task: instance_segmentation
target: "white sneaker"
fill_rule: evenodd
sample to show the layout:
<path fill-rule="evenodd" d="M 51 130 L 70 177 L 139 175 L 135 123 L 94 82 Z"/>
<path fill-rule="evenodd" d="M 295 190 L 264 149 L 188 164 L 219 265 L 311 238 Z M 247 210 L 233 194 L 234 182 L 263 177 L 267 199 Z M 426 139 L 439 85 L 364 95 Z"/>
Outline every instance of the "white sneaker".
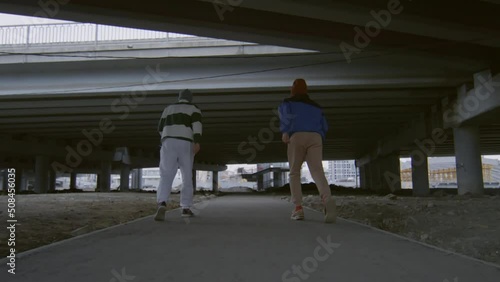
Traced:
<path fill-rule="evenodd" d="M 325 212 L 325 223 L 335 223 L 337 215 L 336 206 L 335 200 L 332 198 L 325 203 L 324 214 Z"/>
<path fill-rule="evenodd" d="M 158 207 L 156 214 L 154 218 L 155 221 L 164 221 L 165 219 L 166 206 L 165 203 L 161 203 Z"/>
<path fill-rule="evenodd" d="M 302 208 L 298 210 L 294 210 L 292 213 L 291 218 L 293 220 L 304 220 L 304 211 Z"/>

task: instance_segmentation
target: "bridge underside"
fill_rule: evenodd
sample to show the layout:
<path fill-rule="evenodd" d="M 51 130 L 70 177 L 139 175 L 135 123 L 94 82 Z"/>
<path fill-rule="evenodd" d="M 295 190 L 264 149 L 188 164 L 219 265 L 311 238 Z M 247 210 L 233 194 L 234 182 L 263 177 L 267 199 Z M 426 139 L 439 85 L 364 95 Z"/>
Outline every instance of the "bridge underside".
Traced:
<path fill-rule="evenodd" d="M 291 83 L 297 77 L 304 77 L 310 84 L 310 96 L 322 105 L 330 125 L 324 152 L 325 159 L 357 159 L 361 168 L 378 162 L 376 171 L 395 171 L 392 156 L 415 156 L 415 149 L 429 155 L 453 155 L 462 149 L 461 143 L 473 142 L 474 154 L 497 154 L 500 143 L 500 127 L 498 77 L 500 37 L 500 6 L 492 1 L 428 1 L 408 2 L 388 1 L 243 1 L 222 16 L 211 1 L 143 1 L 141 5 L 115 1 L 85 1 L 73 0 L 66 4 L 58 4 L 54 18 L 175 32 L 317 51 L 293 54 L 239 54 L 219 56 L 148 59 L 120 59 L 109 61 L 89 61 L 0 65 L 0 130 L 2 137 L 0 164 L 33 163 L 33 156 L 41 150 L 48 152 L 53 160 L 67 161 L 67 146 L 74 148 L 87 137 L 81 130 L 102 130 L 103 137 L 81 165 L 94 166 L 113 155 L 116 148 L 127 147 L 132 158 L 132 166 L 157 166 L 159 137 L 155 127 L 164 105 L 175 102 L 179 89 L 192 88 L 204 117 L 204 137 L 198 162 L 213 164 L 275 162 L 286 160 L 286 148 L 280 141 L 275 110 L 282 99 L 288 96 Z M 28 15 L 49 12 L 35 1 L 1 1 L 0 11 Z M 367 176 L 362 178 L 375 186 L 385 186 Z M 379 32 L 373 29 L 374 20 L 385 29 Z"/>

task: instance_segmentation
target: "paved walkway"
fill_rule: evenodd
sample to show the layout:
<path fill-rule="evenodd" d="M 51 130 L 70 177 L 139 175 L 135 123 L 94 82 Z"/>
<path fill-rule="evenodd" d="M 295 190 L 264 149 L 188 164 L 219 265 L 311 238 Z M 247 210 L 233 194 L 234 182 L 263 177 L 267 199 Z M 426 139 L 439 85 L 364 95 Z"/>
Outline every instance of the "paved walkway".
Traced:
<path fill-rule="evenodd" d="M 168 213 L 166 222 L 154 222 L 151 216 L 129 224 L 101 231 L 30 252 L 18 257 L 17 275 L 7 274 L 4 260 L 1 268 L 0 281 L 46 282 L 128 282 L 158 281 L 178 282 L 272 282 L 276 281 L 293 282 L 305 281 L 368 282 L 418 281 L 433 282 L 496 282 L 500 281 L 500 268 L 424 246 L 383 232 L 342 220 L 335 224 L 322 224 L 322 214 L 306 210 L 306 221 L 298 222 L 289 220 L 291 204 L 277 198 L 258 196 L 225 196 L 200 204 L 197 217 L 186 221 L 180 218 L 180 210 Z"/>

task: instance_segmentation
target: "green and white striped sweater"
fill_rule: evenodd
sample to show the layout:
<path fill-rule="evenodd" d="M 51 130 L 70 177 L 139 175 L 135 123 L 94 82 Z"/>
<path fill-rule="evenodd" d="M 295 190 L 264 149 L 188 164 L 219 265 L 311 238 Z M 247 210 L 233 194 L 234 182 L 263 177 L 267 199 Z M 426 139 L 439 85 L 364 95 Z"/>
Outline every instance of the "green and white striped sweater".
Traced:
<path fill-rule="evenodd" d="M 200 143 L 202 134 L 202 118 L 201 111 L 197 106 L 186 101 L 181 101 L 165 108 L 163 112 L 158 126 L 158 130 L 161 136 L 161 141 L 165 138 L 174 138 L 188 141 L 196 143 Z"/>

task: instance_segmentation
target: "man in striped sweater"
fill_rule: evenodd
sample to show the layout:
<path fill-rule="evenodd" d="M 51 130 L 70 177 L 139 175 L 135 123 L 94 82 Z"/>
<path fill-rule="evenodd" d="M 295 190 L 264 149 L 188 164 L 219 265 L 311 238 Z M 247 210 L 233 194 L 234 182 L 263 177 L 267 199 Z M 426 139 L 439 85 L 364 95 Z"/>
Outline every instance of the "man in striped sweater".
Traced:
<path fill-rule="evenodd" d="M 200 150 L 200 141 L 202 134 L 202 118 L 201 111 L 196 105 L 192 104 L 192 94 L 190 90 L 186 89 L 181 91 L 179 95 L 179 101 L 165 108 L 161 117 L 158 128 L 159 134 L 161 135 L 160 168 L 160 181 L 157 193 L 158 209 L 154 220 L 161 221 L 165 220 L 166 205 L 172 188 L 172 184 L 178 168 L 181 170 L 183 186 L 181 192 L 181 205 L 183 217 L 189 217 L 194 215 L 190 208 L 191 208 L 193 200 L 193 188 L 192 171 L 194 159 L 194 155 Z"/>

